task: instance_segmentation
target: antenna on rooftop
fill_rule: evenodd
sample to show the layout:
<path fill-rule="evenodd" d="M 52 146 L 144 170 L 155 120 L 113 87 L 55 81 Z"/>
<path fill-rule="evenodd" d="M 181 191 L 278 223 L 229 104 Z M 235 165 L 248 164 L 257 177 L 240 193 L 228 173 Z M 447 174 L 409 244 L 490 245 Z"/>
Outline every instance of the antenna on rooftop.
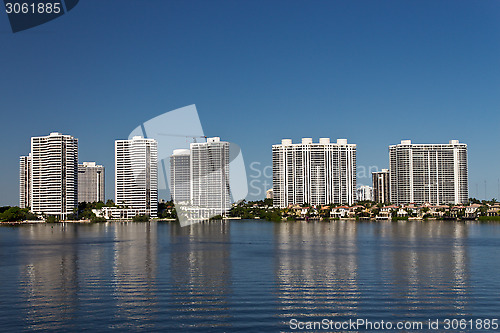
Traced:
<path fill-rule="evenodd" d="M 191 138 L 193 139 L 193 143 L 197 143 L 197 138 L 202 138 L 207 139 L 207 136 L 189 135 L 171 134 L 162 133 L 158 133 L 158 135 L 166 136 L 179 137 Z"/>

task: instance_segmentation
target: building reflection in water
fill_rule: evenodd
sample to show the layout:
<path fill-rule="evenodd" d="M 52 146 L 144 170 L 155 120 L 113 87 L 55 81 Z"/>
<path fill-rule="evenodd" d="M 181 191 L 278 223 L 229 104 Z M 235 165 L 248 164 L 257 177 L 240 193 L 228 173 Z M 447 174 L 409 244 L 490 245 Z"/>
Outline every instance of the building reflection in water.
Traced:
<path fill-rule="evenodd" d="M 385 319 L 440 318 L 471 315 L 472 299 L 469 256 L 469 223 L 442 221 L 357 222 L 351 221 L 265 223 L 248 222 L 252 228 L 239 228 L 233 225 L 233 241 L 231 241 L 230 222 L 211 221 L 181 228 L 177 223 L 107 223 L 87 225 L 57 224 L 32 225 L 19 228 L 19 246 L 13 249 L 20 270 L 18 287 L 22 294 L 19 315 L 29 328 L 57 330 L 75 330 L 88 322 L 98 322 L 105 328 L 156 330 L 160 327 L 197 328 L 202 330 L 214 327 L 224 330 L 248 314 L 272 321 L 278 316 L 284 323 L 291 318 L 308 319 L 330 318 L 339 320 L 359 317 Z M 259 234 L 248 234 L 249 230 L 263 230 L 270 235 L 269 228 L 273 228 L 274 239 L 262 240 Z M 476 252 L 476 264 L 481 265 L 482 252 Z M 245 260 L 250 255 L 257 255 L 253 260 Z"/>
<path fill-rule="evenodd" d="M 157 223 L 141 223 L 127 222 L 125 223 L 115 223 L 114 229 L 115 237 L 114 248 L 113 277 L 112 281 L 114 290 L 113 294 L 117 308 L 115 322 L 111 327 L 121 329 L 145 329 L 154 327 L 157 321 L 158 303 L 157 299 L 158 293 L 156 272 L 157 268 Z"/>
<path fill-rule="evenodd" d="M 470 287 L 469 266 L 467 252 L 468 224 L 460 222 L 439 221 L 425 222 L 418 221 L 374 222 L 335 221 L 331 222 L 296 222 L 275 224 L 275 259 L 277 291 L 276 295 L 280 308 L 280 314 L 285 320 L 296 317 L 308 318 L 321 317 L 340 319 L 356 318 L 357 314 L 367 318 L 387 319 L 392 318 L 442 318 L 470 313 Z"/>
<path fill-rule="evenodd" d="M 387 309 L 404 317 L 415 317 L 426 318 L 438 316 L 443 317 L 467 314 L 469 273 L 468 266 L 466 238 L 468 237 L 466 223 L 459 222 L 439 221 L 425 222 L 401 221 L 399 222 L 388 222 L 388 227 L 377 226 L 377 231 L 384 230 L 382 237 L 377 237 L 381 242 L 375 252 L 378 257 L 385 258 L 380 264 L 380 274 L 384 274 L 388 279 L 385 289 L 391 289 L 392 297 L 388 299 Z"/>
<path fill-rule="evenodd" d="M 89 225 L 59 224 L 36 225 L 19 228 L 24 242 L 20 279 L 20 287 L 25 297 L 26 320 L 29 327 L 40 329 L 71 329 L 76 322 L 80 326 L 83 312 L 86 321 L 105 325 L 110 328 L 148 328 L 155 319 L 154 315 L 156 291 L 156 223 L 102 223 Z"/>
<path fill-rule="evenodd" d="M 59 224 L 51 227 L 34 225 L 19 230 L 27 244 L 24 261 L 20 274 L 20 287 L 25 295 L 26 307 L 25 319 L 28 328 L 47 329 L 55 329 L 68 328 L 67 323 L 72 321 L 78 306 L 79 300 L 78 294 L 79 290 L 78 273 L 78 245 L 73 241 L 78 237 L 76 228 L 69 227 Z"/>
<path fill-rule="evenodd" d="M 171 275 L 171 306 L 175 308 L 173 321 L 183 323 L 185 328 L 193 327 L 204 328 L 228 326 L 230 321 L 228 299 L 231 293 L 230 229 L 228 221 L 209 221 L 183 227 L 176 223 L 171 225 L 170 233 L 171 237 L 171 261 L 170 265 Z"/>
<path fill-rule="evenodd" d="M 356 238 L 357 230 L 357 224 L 350 222 L 339 221 L 330 223 L 320 222 L 296 222 L 275 224 L 274 232 L 275 236 L 275 272 L 277 287 L 276 295 L 279 305 L 279 312 L 285 321 L 290 318 L 307 317 L 316 317 L 327 318 L 343 316 L 352 317 L 356 315 L 360 295 L 358 283 L 358 246 Z"/>

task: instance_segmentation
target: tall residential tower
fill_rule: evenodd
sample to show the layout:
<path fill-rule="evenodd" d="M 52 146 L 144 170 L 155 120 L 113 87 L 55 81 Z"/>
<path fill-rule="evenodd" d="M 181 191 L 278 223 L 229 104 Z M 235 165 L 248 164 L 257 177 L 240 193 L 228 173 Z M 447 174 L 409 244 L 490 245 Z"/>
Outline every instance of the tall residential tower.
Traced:
<path fill-rule="evenodd" d="M 31 190 L 29 193 L 31 204 L 31 211 L 37 214 L 43 213 L 49 215 L 54 215 L 64 219 L 69 215 L 73 214 L 73 210 L 77 207 L 78 199 L 78 139 L 71 136 L 53 132 L 49 136 L 31 137 Z"/>
<path fill-rule="evenodd" d="M 357 201 L 373 201 L 373 188 L 369 186 L 363 185 L 362 185 L 357 188 Z"/>
<path fill-rule="evenodd" d="M 302 204 L 307 203 L 315 205 L 334 204 L 353 204 L 356 200 L 356 145 L 347 143 L 347 139 L 338 139 L 336 143 L 331 143 L 329 138 L 320 138 L 319 143 L 313 143 L 311 138 L 303 138 L 301 143 L 295 144 L 289 139 L 284 139 L 281 144 L 272 146 L 273 154 L 273 204 L 277 207 L 284 208 L 291 204 Z"/>
<path fill-rule="evenodd" d="M 78 165 L 78 202 L 105 202 L 105 171 L 103 165 L 98 165 L 94 162 L 84 162 Z"/>
<path fill-rule="evenodd" d="M 200 218 L 204 218 L 216 215 L 225 215 L 231 207 L 230 203 L 229 174 L 229 156 L 230 142 L 220 141 L 220 137 L 207 138 L 207 142 L 201 143 L 191 143 L 190 147 L 191 155 L 191 195 L 192 205 L 198 209 Z"/>
<path fill-rule="evenodd" d="M 31 207 L 31 152 L 28 156 L 20 156 L 20 195 L 19 200 L 20 198 L 19 207 L 22 208 L 27 208 Z"/>
<path fill-rule="evenodd" d="M 381 171 L 373 172 L 372 171 L 373 192 L 374 200 L 375 202 L 384 203 L 389 203 L 391 199 L 390 198 L 390 184 L 389 169 L 382 169 Z"/>
<path fill-rule="evenodd" d="M 464 204 L 468 202 L 467 145 L 456 140 L 452 140 L 447 144 L 414 144 L 409 140 L 403 140 L 400 144 L 389 146 L 390 162 L 390 186 L 391 202 L 397 204 L 405 204 L 409 203 L 422 204 L 428 202 L 435 205 L 446 204 Z"/>
<path fill-rule="evenodd" d="M 189 202 L 191 197 L 191 168 L 190 164 L 191 158 L 191 153 L 189 149 L 175 149 L 173 154 L 170 158 L 170 163 L 171 175 L 170 179 L 171 183 L 170 189 L 172 200 L 175 202 Z"/>
<path fill-rule="evenodd" d="M 141 214 L 146 214 L 153 218 L 157 217 L 158 201 L 158 173 L 157 141 L 153 139 L 146 139 L 139 136 L 135 136 L 130 140 L 115 140 L 115 204 L 127 208 L 135 209 Z"/>

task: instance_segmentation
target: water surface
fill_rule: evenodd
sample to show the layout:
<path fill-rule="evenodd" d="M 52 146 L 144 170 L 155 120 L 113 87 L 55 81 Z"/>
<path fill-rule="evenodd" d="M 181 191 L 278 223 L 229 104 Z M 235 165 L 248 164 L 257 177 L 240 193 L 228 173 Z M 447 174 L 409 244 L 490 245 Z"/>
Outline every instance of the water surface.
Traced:
<path fill-rule="evenodd" d="M 276 223 L 264 221 L 233 221 L 205 223 L 182 228 L 174 223 L 43 224 L 0 228 L 0 327 L 2 331 L 38 330 L 93 331 L 111 330 L 178 331 L 290 331 L 289 320 L 318 321 L 326 318 L 338 321 L 361 318 L 373 320 L 425 320 L 450 318 L 500 318 L 500 290 L 498 283 L 500 272 L 500 223 L 434 221 L 430 222 L 298 222 Z"/>

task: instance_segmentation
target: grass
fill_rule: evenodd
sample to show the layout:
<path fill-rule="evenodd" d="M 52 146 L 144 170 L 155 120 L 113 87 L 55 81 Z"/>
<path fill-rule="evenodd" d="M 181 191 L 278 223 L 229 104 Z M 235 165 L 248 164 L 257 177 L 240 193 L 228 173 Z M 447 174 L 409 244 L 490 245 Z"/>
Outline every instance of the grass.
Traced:
<path fill-rule="evenodd" d="M 481 221 L 500 221 L 500 216 L 479 216 L 478 220 L 479 219 Z"/>

